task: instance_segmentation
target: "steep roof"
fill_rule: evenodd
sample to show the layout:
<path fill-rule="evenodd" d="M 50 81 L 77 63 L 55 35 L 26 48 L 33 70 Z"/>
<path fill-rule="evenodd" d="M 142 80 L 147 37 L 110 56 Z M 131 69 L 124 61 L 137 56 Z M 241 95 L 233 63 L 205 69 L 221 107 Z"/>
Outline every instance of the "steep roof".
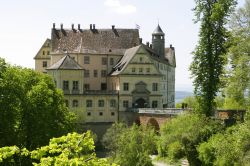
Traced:
<path fill-rule="evenodd" d="M 138 29 L 91 29 L 93 30 L 87 29 L 79 29 L 81 30 L 75 29 L 57 29 L 53 28 L 51 37 L 52 43 L 52 52 L 57 53 L 62 53 L 65 49 L 69 52 L 86 53 L 99 53 L 104 54 L 106 53 L 123 54 L 126 49 L 139 45 L 140 41 L 139 38 L 139 33 Z"/>
<path fill-rule="evenodd" d="M 152 34 L 155 35 L 165 35 L 161 28 L 159 24 L 158 25 L 155 30 L 154 30 Z"/>
<path fill-rule="evenodd" d="M 126 50 L 124 55 L 117 64 L 117 65 L 113 67 L 114 72 L 110 75 L 116 75 L 121 73 L 126 67 L 130 61 L 139 49 L 139 48 L 143 46 L 139 45 L 137 46 Z"/>
<path fill-rule="evenodd" d="M 57 62 L 53 64 L 53 65 L 46 69 L 49 70 L 56 70 L 60 69 L 75 70 L 82 70 L 83 68 L 72 58 L 67 54 L 68 55 L 66 55 Z"/>

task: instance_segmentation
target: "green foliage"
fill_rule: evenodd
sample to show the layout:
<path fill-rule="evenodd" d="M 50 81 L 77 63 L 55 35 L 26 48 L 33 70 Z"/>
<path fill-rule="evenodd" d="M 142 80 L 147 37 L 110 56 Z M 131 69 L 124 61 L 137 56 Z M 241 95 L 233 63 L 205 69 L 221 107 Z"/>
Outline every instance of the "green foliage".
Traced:
<path fill-rule="evenodd" d="M 167 123 L 161 128 L 161 135 L 158 144 L 158 152 L 161 157 L 167 157 L 173 161 L 177 160 L 183 157 L 187 157 L 188 161 L 189 161 L 190 165 L 200 165 L 200 162 L 198 158 L 198 153 L 196 149 L 196 145 L 197 146 L 204 141 L 205 141 L 213 134 L 221 131 L 223 127 L 218 121 L 210 119 L 200 115 L 194 114 L 184 114 L 186 115 L 181 115 Z"/>
<path fill-rule="evenodd" d="M 30 150 L 47 144 L 50 138 L 60 136 L 73 130 L 73 125 L 74 115 L 67 110 L 64 103 L 63 93 L 55 87 L 54 83 L 51 78 L 47 75 L 33 71 L 34 70 L 11 66 L 6 65 L 0 62 L 1 68 L 5 68 L 0 77 L 0 116 L 0 146 L 6 146 L 17 145 L 20 147 L 25 147 Z"/>
<path fill-rule="evenodd" d="M 70 133 L 64 136 L 57 138 L 52 138 L 47 146 L 42 147 L 32 151 L 28 151 L 27 149 L 20 149 L 16 146 L 8 147 L 4 147 L 0 148 L 0 165 L 20 165 L 20 158 L 25 158 L 26 162 L 25 166 L 26 165 L 46 166 L 53 165 L 59 165 L 66 166 L 70 165 L 93 166 L 111 166 L 109 165 L 115 166 L 115 164 L 111 164 L 105 159 L 97 159 L 94 150 L 94 142 L 90 131 L 82 134 Z"/>
<path fill-rule="evenodd" d="M 241 124 L 230 128 L 229 127 L 225 133 L 220 133 L 215 135 L 211 137 L 208 141 L 201 144 L 197 147 L 199 153 L 199 157 L 203 164 L 208 166 L 213 165 L 225 166 L 238 165 L 249 165 L 250 163 L 249 156 L 250 158 L 250 149 L 249 151 L 250 143 L 250 129 L 248 125 L 246 124 Z"/>
<path fill-rule="evenodd" d="M 152 162 L 148 155 L 152 154 L 156 149 L 156 137 L 155 132 L 152 128 L 148 127 L 138 126 L 134 124 L 132 127 L 128 127 L 123 124 L 114 124 L 110 129 L 109 128 L 103 138 L 103 143 L 105 147 L 111 151 L 112 158 L 119 164 L 123 166 L 132 166 L 130 165 L 137 166 L 152 166 Z"/>
<path fill-rule="evenodd" d="M 226 97 L 226 101 L 224 106 L 227 108 L 231 107 L 235 109 L 250 109 L 250 83 L 249 85 L 250 79 L 250 35 L 250 1 L 247 0 L 245 6 L 237 10 L 237 12 L 232 16 L 232 20 L 230 24 L 231 28 L 232 36 L 232 45 L 228 54 L 229 61 L 231 66 L 228 70 L 227 87 L 226 85 L 225 91 Z"/>
<path fill-rule="evenodd" d="M 193 61 L 190 67 L 191 72 L 194 79 L 194 84 L 195 88 L 194 92 L 197 97 L 198 102 L 200 106 L 200 111 L 207 116 L 213 115 L 214 104 L 214 100 L 216 95 L 218 91 L 221 86 L 221 82 L 220 78 L 223 73 L 223 68 L 226 63 L 225 56 L 228 50 L 228 46 L 227 39 L 229 35 L 225 27 L 227 20 L 228 16 L 232 11 L 236 3 L 235 0 L 219 0 L 215 1 L 207 0 L 195 0 L 196 6 L 194 9 L 196 18 L 196 22 L 200 22 L 199 42 L 194 52 L 193 51 L 194 56 Z"/>
<path fill-rule="evenodd" d="M 184 157 L 184 151 L 183 147 L 180 142 L 181 141 L 176 141 L 172 143 L 167 146 L 167 154 L 168 158 L 171 162 L 175 162 L 179 159 L 183 157 Z"/>

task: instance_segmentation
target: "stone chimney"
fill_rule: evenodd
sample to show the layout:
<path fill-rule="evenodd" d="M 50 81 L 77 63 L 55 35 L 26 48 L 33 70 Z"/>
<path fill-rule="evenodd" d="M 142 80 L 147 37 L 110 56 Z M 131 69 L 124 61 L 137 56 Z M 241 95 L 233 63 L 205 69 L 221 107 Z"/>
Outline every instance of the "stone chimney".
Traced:
<path fill-rule="evenodd" d="M 78 24 L 78 30 L 81 30 L 80 24 Z"/>
<path fill-rule="evenodd" d="M 72 30 L 74 30 L 74 24 L 71 25 Z"/>
<path fill-rule="evenodd" d="M 55 23 L 53 23 L 53 29 L 55 29 Z"/>
<path fill-rule="evenodd" d="M 90 24 L 90 30 L 92 30 L 92 24 Z"/>
<path fill-rule="evenodd" d="M 59 25 L 61 26 L 61 30 L 63 30 L 63 24 Z"/>

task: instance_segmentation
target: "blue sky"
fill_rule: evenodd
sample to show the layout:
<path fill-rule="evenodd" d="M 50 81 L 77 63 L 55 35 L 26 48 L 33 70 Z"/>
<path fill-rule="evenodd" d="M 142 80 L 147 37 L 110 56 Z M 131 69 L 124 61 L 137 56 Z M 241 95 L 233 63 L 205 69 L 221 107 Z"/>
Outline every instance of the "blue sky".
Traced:
<path fill-rule="evenodd" d="M 199 25 L 193 23 L 192 19 L 194 18 L 193 11 L 191 10 L 194 6 L 194 0 L 142 0 L 64 0 L 7 0 L 1 2 L 0 9 L 0 19 L 1 23 L 0 30 L 0 57 L 5 58 L 7 62 L 30 68 L 34 68 L 34 62 L 33 58 L 42 45 L 46 38 L 50 38 L 50 34 L 53 22 L 58 28 L 62 22 L 65 28 L 70 28 L 72 23 L 77 24 L 81 24 L 81 28 L 89 28 L 89 24 L 96 24 L 96 28 L 111 28 L 111 25 L 115 25 L 118 28 L 135 28 L 135 24 L 140 25 L 140 37 L 142 37 L 144 43 L 151 42 L 151 34 L 157 25 L 158 20 L 163 31 L 165 32 L 166 46 L 171 44 L 175 47 L 177 64 L 176 73 L 176 90 L 192 90 L 192 82 L 188 69 L 192 59 L 191 53 L 194 49 L 198 39 L 198 35 Z M 245 0 L 239 0 L 239 4 L 241 7 Z"/>

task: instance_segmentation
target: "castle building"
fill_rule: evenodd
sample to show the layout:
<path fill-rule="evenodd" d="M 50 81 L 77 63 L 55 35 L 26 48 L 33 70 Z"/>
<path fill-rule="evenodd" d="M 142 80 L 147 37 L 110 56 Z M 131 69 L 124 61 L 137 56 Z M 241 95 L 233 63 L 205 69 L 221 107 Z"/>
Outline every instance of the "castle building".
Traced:
<path fill-rule="evenodd" d="M 82 29 L 79 23 L 76 29 L 72 23 L 72 28 L 66 29 L 62 25 L 57 29 L 54 23 L 51 32 L 51 39 L 47 39 L 42 46 L 35 57 L 35 70 L 46 73 L 52 76 L 57 87 L 63 90 L 65 97 L 65 102 L 68 107 L 79 115 L 79 120 L 86 122 L 115 122 L 122 118 L 120 113 L 134 111 L 139 108 L 159 109 L 175 107 L 175 69 L 176 65 L 175 58 L 175 51 L 174 47 L 165 48 L 165 35 L 160 26 L 158 25 L 152 34 L 152 44 L 147 43 L 143 45 L 138 29 L 119 29 L 114 26 L 109 29 L 97 29 L 95 25 L 90 24 L 89 29 Z"/>

